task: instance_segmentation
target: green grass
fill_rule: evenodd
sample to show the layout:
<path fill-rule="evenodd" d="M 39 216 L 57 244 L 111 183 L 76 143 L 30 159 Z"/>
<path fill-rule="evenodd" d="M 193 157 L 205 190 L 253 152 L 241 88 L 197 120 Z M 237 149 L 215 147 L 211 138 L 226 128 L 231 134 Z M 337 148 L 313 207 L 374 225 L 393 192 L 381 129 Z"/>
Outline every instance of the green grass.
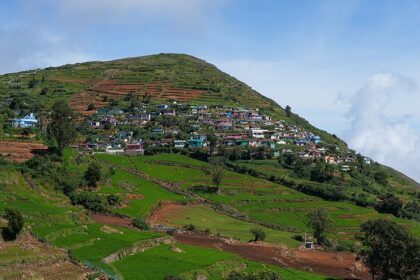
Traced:
<path fill-rule="evenodd" d="M 282 243 L 292 247 L 296 247 L 302 243 L 292 239 L 294 234 L 275 230 L 255 224 L 239 220 L 219 213 L 208 207 L 201 205 L 196 205 L 194 206 L 186 206 L 172 215 L 169 213 L 168 221 L 171 225 L 180 226 L 191 224 L 194 224 L 198 230 L 202 230 L 209 229 L 212 235 L 220 234 L 220 235 L 232 238 L 236 238 L 242 241 L 246 242 L 253 239 L 253 236 L 250 232 L 250 230 L 257 227 L 263 229 L 266 234 L 266 242 L 275 243 Z"/>
<path fill-rule="evenodd" d="M 123 275 L 124 279 L 129 280 L 141 279 L 148 280 L 161 279 L 168 275 L 177 275 L 189 271 L 207 267 L 215 262 L 231 258 L 235 258 L 233 254 L 221 252 L 215 250 L 190 246 L 184 245 L 177 245 L 183 252 L 176 252 L 168 245 L 160 245 L 144 252 L 129 256 L 112 264 Z"/>
<path fill-rule="evenodd" d="M 327 201 L 320 198 L 304 194 L 292 189 L 264 180 L 247 175 L 226 171 L 222 181 L 222 194 L 212 194 L 196 192 L 197 194 L 217 204 L 226 204 L 232 206 L 252 219 L 275 225 L 281 226 L 285 231 L 301 234 L 310 230 L 307 226 L 307 214 L 314 209 L 322 207 L 327 209 L 336 226 L 335 232 L 330 236 L 344 242 L 355 241 L 354 234 L 358 231 L 360 224 L 369 219 L 384 217 L 399 221 L 390 215 L 383 215 L 372 209 L 360 207 L 348 202 L 337 202 Z M 125 167 L 138 170 L 156 178 L 177 183 L 184 189 L 194 185 L 211 185 L 211 176 L 204 171 L 208 163 L 195 161 L 185 156 L 177 155 L 162 154 L 158 156 L 138 156 L 134 157 L 114 156 L 100 156 L 104 160 Z M 414 234 L 418 234 L 420 225 L 413 221 L 404 221 Z M 266 166 L 271 169 L 272 161 L 268 161 Z"/>
<path fill-rule="evenodd" d="M 133 255 L 111 264 L 116 270 L 121 271 L 121 275 L 127 280 L 147 280 L 162 279 L 166 276 L 171 275 L 178 275 L 187 280 L 193 280 L 197 279 L 197 275 L 204 275 L 210 280 L 223 280 L 232 271 L 254 272 L 261 271 L 271 271 L 279 273 L 286 280 L 293 280 L 297 279 L 310 280 L 332 279 L 311 273 L 264 264 L 258 262 L 242 260 L 235 255 L 218 251 L 214 249 L 203 248 L 177 244 L 176 247 L 182 250 L 181 252 L 175 252 L 169 245 L 160 245 L 144 252 Z"/>
<path fill-rule="evenodd" d="M 100 190 L 99 193 L 104 194 L 117 194 L 121 196 L 123 200 L 127 194 L 138 194 L 142 195 L 142 199 L 136 199 L 130 200 L 124 208 L 117 207 L 110 209 L 114 212 L 135 217 L 144 217 L 148 215 L 156 204 L 160 201 L 183 201 L 187 200 L 183 196 L 172 193 L 145 179 L 130 173 L 117 169 L 115 173 L 111 178 L 111 182 L 100 186 Z"/>

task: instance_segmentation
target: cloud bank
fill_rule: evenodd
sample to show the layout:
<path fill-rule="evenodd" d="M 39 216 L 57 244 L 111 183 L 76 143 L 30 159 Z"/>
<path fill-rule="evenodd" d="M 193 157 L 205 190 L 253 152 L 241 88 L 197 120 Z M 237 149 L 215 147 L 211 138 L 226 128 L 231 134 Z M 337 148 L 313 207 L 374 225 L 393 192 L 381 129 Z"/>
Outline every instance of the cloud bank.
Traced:
<path fill-rule="evenodd" d="M 346 116 L 351 122 L 351 128 L 345 132 L 344 137 L 352 148 L 363 154 L 367 155 L 380 162 L 394 167 L 399 170 L 407 174 L 416 180 L 420 182 L 420 132 L 416 129 L 416 125 L 419 119 L 419 115 L 415 100 L 419 98 L 420 93 L 415 83 L 412 79 L 396 74 L 386 73 L 373 75 L 369 78 L 364 86 L 352 96 L 347 98 L 348 108 Z"/>

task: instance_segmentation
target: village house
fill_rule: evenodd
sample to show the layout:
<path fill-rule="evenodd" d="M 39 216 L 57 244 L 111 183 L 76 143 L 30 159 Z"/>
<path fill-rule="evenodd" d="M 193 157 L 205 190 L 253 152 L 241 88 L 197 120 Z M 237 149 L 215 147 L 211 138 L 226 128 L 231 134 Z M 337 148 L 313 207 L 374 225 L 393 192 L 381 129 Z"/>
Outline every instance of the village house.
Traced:
<path fill-rule="evenodd" d="M 12 120 L 12 123 L 13 127 L 19 127 L 24 128 L 31 127 L 35 127 L 37 123 L 38 122 L 33 113 L 32 113 L 28 115 L 27 115 L 22 118 L 16 118 Z"/>
<path fill-rule="evenodd" d="M 135 142 L 127 144 L 125 151 L 125 153 L 129 155 L 144 154 L 144 150 L 143 145 L 141 142 Z"/>
<path fill-rule="evenodd" d="M 193 148 L 198 148 L 207 147 L 206 136 L 202 136 L 196 135 L 197 136 L 192 136 L 188 141 L 188 147 Z"/>
<path fill-rule="evenodd" d="M 259 129 L 251 129 L 250 132 L 250 137 L 255 138 L 265 138 L 264 131 L 265 133 L 265 130 Z"/>
<path fill-rule="evenodd" d="M 185 140 L 179 140 L 177 139 L 173 141 L 175 149 L 176 148 L 185 148 L 187 144 L 187 141 Z"/>
<path fill-rule="evenodd" d="M 324 159 L 326 163 L 333 164 L 337 164 L 337 159 L 335 157 L 331 156 L 325 156 Z"/>
<path fill-rule="evenodd" d="M 114 143 L 112 144 L 108 144 L 105 149 L 105 153 L 108 154 L 114 154 L 112 155 L 119 154 L 123 154 L 124 152 L 124 150 L 121 144 Z"/>
<path fill-rule="evenodd" d="M 172 109 L 171 110 L 167 109 L 166 110 L 162 110 L 160 113 L 160 115 L 169 116 L 176 116 L 176 111 Z"/>

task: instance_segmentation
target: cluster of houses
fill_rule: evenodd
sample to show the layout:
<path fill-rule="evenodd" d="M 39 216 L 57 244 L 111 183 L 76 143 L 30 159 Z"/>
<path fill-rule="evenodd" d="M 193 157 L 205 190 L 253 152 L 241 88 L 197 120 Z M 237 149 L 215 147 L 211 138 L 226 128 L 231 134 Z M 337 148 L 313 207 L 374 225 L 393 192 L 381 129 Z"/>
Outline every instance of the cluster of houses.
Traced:
<path fill-rule="evenodd" d="M 321 141 L 321 137 L 295 125 L 291 125 L 281 120 L 274 120 L 269 116 L 256 110 L 215 106 L 179 104 L 170 104 L 148 105 L 129 112 L 116 108 L 100 108 L 81 125 L 100 131 L 101 138 L 95 141 L 78 145 L 78 148 L 111 154 L 142 154 L 147 147 L 171 147 L 179 149 L 210 149 L 215 146 L 223 145 L 227 149 L 238 147 L 263 148 L 272 152 L 272 157 L 279 157 L 281 153 L 294 153 L 305 159 L 322 159 L 327 163 L 340 165 L 341 171 L 348 171 L 349 167 L 345 164 L 353 161 L 353 155 L 338 156 L 336 152 L 330 155 Z M 31 114 L 20 119 L 13 119 L 12 124 L 16 127 L 28 127 L 35 126 L 37 122 L 35 115 Z M 135 135 L 134 130 L 139 127 L 147 128 L 148 136 L 139 134 Z M 213 139 L 208 139 L 211 134 Z"/>

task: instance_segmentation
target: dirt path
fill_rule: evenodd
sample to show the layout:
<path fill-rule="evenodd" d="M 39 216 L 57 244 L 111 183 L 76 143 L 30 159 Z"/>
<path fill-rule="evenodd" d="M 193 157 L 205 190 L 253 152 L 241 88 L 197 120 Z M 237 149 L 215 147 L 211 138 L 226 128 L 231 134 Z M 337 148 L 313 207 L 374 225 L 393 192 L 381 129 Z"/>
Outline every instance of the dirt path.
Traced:
<path fill-rule="evenodd" d="M 355 256 L 347 253 L 342 253 L 328 252 L 316 250 L 294 249 L 282 248 L 269 244 L 260 244 L 236 242 L 209 236 L 187 233 L 179 233 L 175 235 L 175 240 L 180 243 L 196 246 L 215 248 L 219 250 L 234 253 L 246 259 L 254 260 L 284 267 L 290 267 L 333 277 L 344 279 L 370 279 L 368 273 L 364 267 L 355 261 Z"/>

